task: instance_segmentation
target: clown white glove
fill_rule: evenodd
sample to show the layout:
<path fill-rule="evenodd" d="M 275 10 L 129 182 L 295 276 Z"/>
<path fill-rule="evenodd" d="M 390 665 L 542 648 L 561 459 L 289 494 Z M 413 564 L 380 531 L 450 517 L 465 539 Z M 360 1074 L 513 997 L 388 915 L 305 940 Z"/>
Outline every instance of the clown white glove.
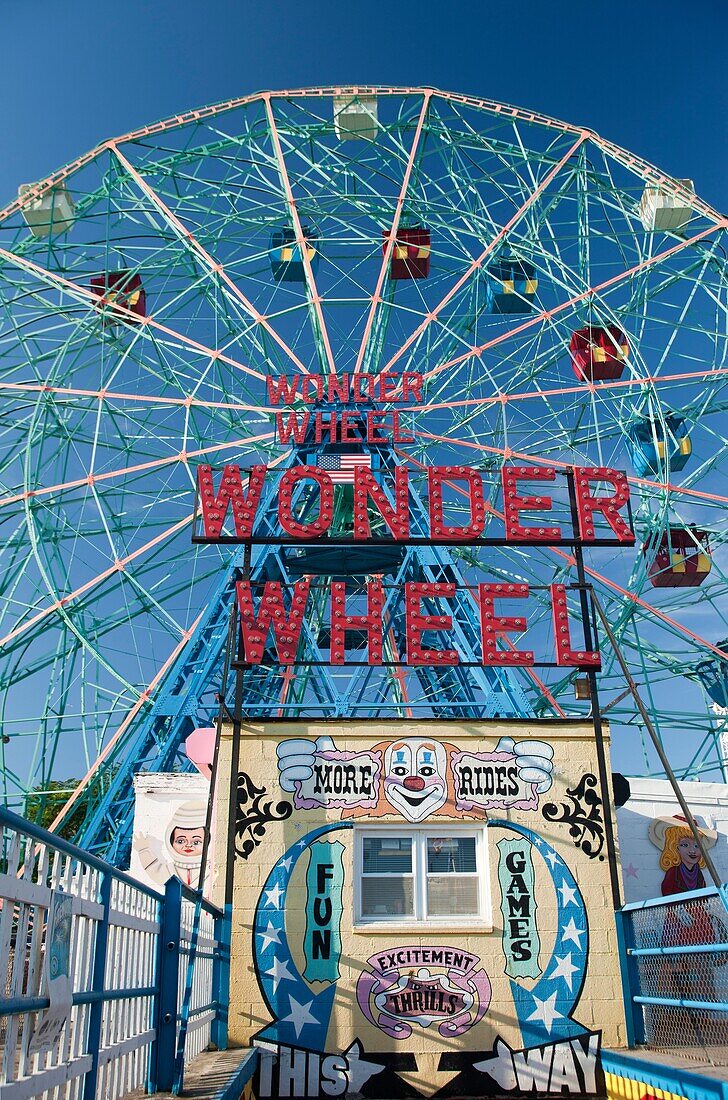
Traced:
<path fill-rule="evenodd" d="M 512 753 L 515 757 L 516 766 L 520 780 L 528 784 L 536 784 L 536 794 L 543 794 L 549 790 L 553 782 L 553 747 L 544 742 L 537 740 L 527 740 L 516 742 L 510 737 L 502 737 L 496 747 L 496 751 Z"/>
<path fill-rule="evenodd" d="M 296 782 L 304 781 L 312 776 L 316 753 L 336 749 L 333 741 L 328 735 L 315 740 L 300 738 L 289 739 L 278 744 L 276 749 L 277 753 L 279 776 L 281 788 L 285 791 L 294 792 Z"/>

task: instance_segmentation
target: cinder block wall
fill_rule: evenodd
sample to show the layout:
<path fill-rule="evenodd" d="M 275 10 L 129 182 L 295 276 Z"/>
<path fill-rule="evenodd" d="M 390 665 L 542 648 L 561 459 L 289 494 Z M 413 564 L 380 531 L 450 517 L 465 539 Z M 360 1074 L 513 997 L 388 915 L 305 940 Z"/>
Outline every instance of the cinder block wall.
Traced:
<path fill-rule="evenodd" d="M 408 1074 L 424 1096 L 452 1081 L 453 1095 L 491 1095 L 501 1077 L 528 1091 L 528 1065 L 541 1061 L 557 1095 L 586 1093 L 598 1069 L 598 1045 L 624 1046 L 625 1034 L 609 865 L 593 729 L 581 723 L 429 723 L 373 722 L 244 724 L 238 768 L 231 769 L 232 730 L 223 731 L 217 796 L 217 903 L 224 901 L 221 867 L 232 866 L 233 925 L 230 1036 L 237 1043 L 258 1042 L 264 1050 L 257 1096 L 337 1095 L 362 1089 L 367 1096 L 392 1097 Z M 365 921 L 358 910 L 362 837 L 430 837 L 433 847 L 467 834 L 478 836 L 482 905 L 477 918 L 385 921 L 385 914 Z M 430 813 L 402 801 L 397 784 L 429 753 Z M 553 785 L 541 794 L 531 781 L 532 754 L 553 755 Z M 232 801 L 235 843 L 228 848 L 228 812 Z"/>

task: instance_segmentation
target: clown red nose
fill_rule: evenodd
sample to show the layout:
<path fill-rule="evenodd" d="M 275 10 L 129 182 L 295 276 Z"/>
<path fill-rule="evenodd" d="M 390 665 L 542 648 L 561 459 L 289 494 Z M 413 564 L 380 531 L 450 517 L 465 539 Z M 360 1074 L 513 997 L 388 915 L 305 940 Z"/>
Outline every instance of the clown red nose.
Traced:
<path fill-rule="evenodd" d="M 424 780 L 418 776 L 409 776 L 404 779 L 403 786 L 409 790 L 420 791 L 424 788 L 425 784 Z"/>

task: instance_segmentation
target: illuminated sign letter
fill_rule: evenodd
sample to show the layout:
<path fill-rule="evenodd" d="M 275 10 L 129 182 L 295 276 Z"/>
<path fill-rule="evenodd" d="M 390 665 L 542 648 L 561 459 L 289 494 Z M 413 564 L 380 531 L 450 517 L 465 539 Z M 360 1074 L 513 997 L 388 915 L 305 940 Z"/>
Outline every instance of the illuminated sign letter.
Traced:
<path fill-rule="evenodd" d="M 407 640 L 407 663 L 411 665 L 427 665 L 438 666 L 459 664 L 459 656 L 456 650 L 435 650 L 422 648 L 422 635 L 424 631 L 441 630 L 448 630 L 452 628 L 452 617 L 448 615 L 421 614 L 421 599 L 428 597 L 454 597 L 456 593 L 456 585 L 452 583 L 426 583 L 406 582 L 405 587 L 406 630 Z"/>
<path fill-rule="evenodd" d="M 482 534 L 485 524 L 485 513 L 482 480 L 478 472 L 469 467 L 461 466 L 430 467 L 428 471 L 430 527 L 432 538 L 449 538 L 455 541 L 467 541 L 478 538 Z M 467 481 L 470 511 L 470 522 L 463 526 L 445 525 L 443 513 L 442 486 L 444 481 Z"/>
<path fill-rule="evenodd" d="M 526 628 L 526 619 L 522 617 L 501 616 L 495 615 L 494 602 L 495 598 L 527 598 L 529 594 L 529 584 L 481 583 L 478 587 L 480 609 L 483 664 L 487 666 L 532 666 L 535 662 L 534 653 L 530 651 L 498 651 L 496 643 L 497 635 L 511 632 L 523 632 Z"/>
<path fill-rule="evenodd" d="M 279 523 L 285 532 L 295 538 L 308 539 L 318 538 L 328 530 L 332 522 L 334 499 L 333 484 L 329 475 L 315 466 L 306 465 L 293 467 L 285 471 L 281 478 L 279 485 L 278 513 Z M 292 500 L 294 487 L 306 479 L 317 483 L 320 493 L 318 515 L 306 523 L 302 523 L 295 519 L 292 512 Z"/>
<path fill-rule="evenodd" d="M 548 496 L 520 496 L 517 492 L 517 482 L 521 480 L 542 481 L 555 481 L 556 471 L 550 467 L 515 467 L 503 466 L 502 471 L 502 479 L 505 531 L 507 539 L 511 541 L 542 541 L 546 543 L 552 543 L 561 539 L 561 529 L 555 526 L 549 527 L 528 527 L 521 524 L 519 512 L 529 510 L 549 511 L 552 507 L 552 498 Z"/>
<path fill-rule="evenodd" d="M 620 543 L 633 545 L 635 541 L 634 533 L 618 512 L 629 502 L 629 487 L 625 474 L 619 471 L 602 467 L 574 467 L 576 498 L 581 536 L 585 542 L 595 542 L 594 512 L 601 512 Z M 608 481 L 614 486 L 615 492 L 609 496 L 598 497 L 591 494 L 590 481 Z"/>

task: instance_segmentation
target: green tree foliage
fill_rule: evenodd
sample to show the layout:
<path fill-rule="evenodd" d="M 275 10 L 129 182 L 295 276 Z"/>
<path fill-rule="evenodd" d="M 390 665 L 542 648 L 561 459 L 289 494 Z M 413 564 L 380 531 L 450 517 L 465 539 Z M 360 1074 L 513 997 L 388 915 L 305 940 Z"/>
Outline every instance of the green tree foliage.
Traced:
<path fill-rule="evenodd" d="M 54 780 L 47 782 L 44 787 L 35 789 L 27 795 L 24 814 L 27 819 L 48 830 L 51 824 L 80 782 L 77 778 L 67 780 Z M 81 798 L 74 806 L 58 831 L 58 835 L 70 841 L 74 841 L 83 823 L 86 811 L 86 798 Z"/>

